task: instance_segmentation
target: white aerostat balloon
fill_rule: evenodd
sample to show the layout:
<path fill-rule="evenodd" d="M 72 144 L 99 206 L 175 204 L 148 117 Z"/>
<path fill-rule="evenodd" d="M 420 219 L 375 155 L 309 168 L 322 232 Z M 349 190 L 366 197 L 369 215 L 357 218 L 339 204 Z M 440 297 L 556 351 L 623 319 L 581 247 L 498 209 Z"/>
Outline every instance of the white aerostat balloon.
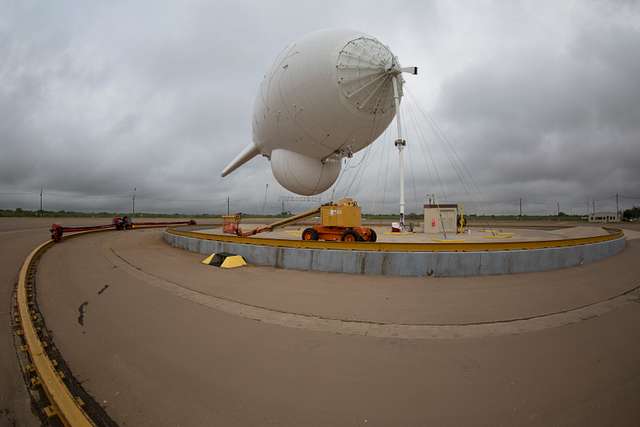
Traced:
<path fill-rule="evenodd" d="M 277 58 L 264 78 L 255 101 L 253 119 L 253 143 L 246 147 L 221 173 L 224 177 L 260 153 L 270 159 L 273 175 L 282 186 L 294 193 L 302 195 L 314 195 L 325 191 L 336 181 L 341 169 L 341 159 L 367 147 L 386 129 L 395 116 L 394 95 L 392 80 L 394 75 L 398 77 L 398 89 L 401 97 L 403 80 L 399 75 L 401 70 L 397 59 L 390 49 L 372 36 L 349 30 L 331 29 L 310 33 L 287 47 Z"/>

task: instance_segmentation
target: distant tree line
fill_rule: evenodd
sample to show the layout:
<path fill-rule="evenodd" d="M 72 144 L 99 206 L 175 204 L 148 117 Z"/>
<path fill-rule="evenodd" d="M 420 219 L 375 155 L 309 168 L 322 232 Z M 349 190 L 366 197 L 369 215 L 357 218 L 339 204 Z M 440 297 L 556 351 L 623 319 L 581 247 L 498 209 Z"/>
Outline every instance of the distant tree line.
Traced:
<path fill-rule="evenodd" d="M 56 211 L 42 210 L 44 211 L 34 210 L 25 210 L 18 208 L 14 210 L 0 209 L 0 217 L 84 217 L 111 218 L 117 216 L 132 215 L 128 212 L 108 212 L 104 211 L 100 212 L 83 212 L 62 210 Z M 170 214 L 154 213 L 141 212 L 135 214 L 135 217 L 174 218 L 194 217 L 201 218 L 211 218 L 218 217 L 221 215 L 205 214 L 199 214 L 191 215 L 175 213 Z"/>
<path fill-rule="evenodd" d="M 633 220 L 637 220 L 640 219 L 640 207 L 635 206 L 631 208 L 624 210 L 623 215 L 623 220 L 629 221 Z"/>
<path fill-rule="evenodd" d="M 110 218 L 117 216 L 131 215 L 131 212 L 85 212 L 61 210 L 55 211 L 45 210 L 41 211 L 37 210 L 26 210 L 19 208 L 13 210 L 9 209 L 0 209 L 0 217 L 85 217 Z M 466 218 L 479 220 L 486 219 L 514 220 L 519 219 L 538 220 L 549 219 L 580 220 L 585 219 L 579 215 L 569 215 L 563 212 L 559 212 L 559 215 L 524 215 L 521 217 L 518 215 L 489 215 L 465 214 Z M 193 214 L 140 212 L 134 215 L 138 218 L 144 217 L 167 218 L 220 218 L 223 214 L 211 214 L 203 213 Z M 289 210 L 275 215 L 271 214 L 262 214 L 242 213 L 242 217 L 247 218 L 268 218 L 272 217 L 277 218 L 287 217 L 293 215 Z M 362 216 L 367 219 L 390 220 L 398 218 L 398 214 L 383 214 L 363 213 Z M 635 208 L 625 210 L 623 216 L 625 220 L 637 219 L 640 218 L 640 207 L 633 207 Z M 404 217 L 409 221 L 418 221 L 423 219 L 422 213 L 409 213 Z"/>

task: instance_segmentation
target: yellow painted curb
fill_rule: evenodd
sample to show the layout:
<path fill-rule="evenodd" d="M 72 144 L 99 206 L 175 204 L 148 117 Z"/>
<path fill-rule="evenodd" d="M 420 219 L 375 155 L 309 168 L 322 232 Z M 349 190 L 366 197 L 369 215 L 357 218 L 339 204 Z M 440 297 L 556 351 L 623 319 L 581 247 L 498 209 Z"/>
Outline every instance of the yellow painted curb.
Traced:
<path fill-rule="evenodd" d="M 81 407 L 79 403 L 64 383 L 60 375 L 44 350 L 43 344 L 38 336 L 29 311 L 27 293 L 27 281 L 30 267 L 36 257 L 47 250 L 54 242 L 50 240 L 43 243 L 30 253 L 23 264 L 20 271 L 17 292 L 17 298 L 20 321 L 30 359 L 39 378 L 41 385 L 49 400 L 51 407 L 48 411 L 51 415 L 56 414 L 65 426 L 91 426 L 95 425 Z"/>
<path fill-rule="evenodd" d="M 488 239 L 502 239 L 511 238 L 513 235 L 513 233 L 497 233 L 499 234 L 492 235 L 482 236 L 483 238 Z"/>
<path fill-rule="evenodd" d="M 607 235 L 567 239 L 531 241 L 487 242 L 441 243 L 437 242 L 431 243 L 371 242 L 334 242 L 294 240 L 286 239 L 242 237 L 231 235 L 217 235 L 192 231 L 185 231 L 174 228 L 168 228 L 166 232 L 172 235 L 221 242 L 262 246 L 307 249 L 321 249 L 390 252 L 452 252 L 498 251 L 513 250 L 527 250 L 566 247 L 605 242 L 614 240 L 624 237 L 622 229 L 606 229 L 611 233 Z"/>

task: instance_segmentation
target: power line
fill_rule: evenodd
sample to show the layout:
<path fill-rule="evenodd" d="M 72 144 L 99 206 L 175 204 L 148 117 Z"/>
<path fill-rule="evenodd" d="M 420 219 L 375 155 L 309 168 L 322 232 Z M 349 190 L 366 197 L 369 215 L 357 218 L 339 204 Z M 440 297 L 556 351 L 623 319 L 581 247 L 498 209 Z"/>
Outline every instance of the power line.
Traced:
<path fill-rule="evenodd" d="M 432 128 L 434 132 L 445 144 L 450 149 L 458 163 L 462 173 L 461 176 L 467 175 L 467 177 L 477 193 L 482 194 L 482 193 L 473 176 L 462 159 L 457 152 L 454 145 L 442 130 L 433 117 L 423 110 L 411 92 L 407 90 L 409 97 L 418 110 L 425 118 Z M 451 162 L 453 167 L 453 162 Z"/>
<path fill-rule="evenodd" d="M 440 187 L 444 200 L 448 199 L 446 187 L 442 179 L 426 138 L 421 129 L 417 126 L 417 122 L 414 111 L 412 109 L 408 109 L 409 122 L 412 124 L 418 138 L 418 142 L 420 146 L 423 150 L 423 155 L 425 158 L 425 163 L 427 168 L 429 163 L 427 157 L 424 153 L 426 152 L 431 163 L 434 172 Z"/>

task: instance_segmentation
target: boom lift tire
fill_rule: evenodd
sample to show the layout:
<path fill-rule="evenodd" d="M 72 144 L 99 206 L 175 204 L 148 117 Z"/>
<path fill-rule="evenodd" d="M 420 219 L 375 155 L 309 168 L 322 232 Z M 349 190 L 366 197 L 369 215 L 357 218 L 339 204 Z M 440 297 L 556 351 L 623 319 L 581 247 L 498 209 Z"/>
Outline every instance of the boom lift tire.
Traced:
<path fill-rule="evenodd" d="M 305 241 L 314 240 L 319 240 L 319 236 L 317 231 L 313 228 L 307 228 L 303 231 L 302 236 L 302 240 L 307 240 Z"/>
<path fill-rule="evenodd" d="M 370 237 L 369 242 L 376 242 L 377 240 L 377 235 L 374 229 L 372 227 L 370 230 Z"/>
<path fill-rule="evenodd" d="M 359 234 L 352 230 L 345 230 L 342 235 L 341 240 L 345 242 L 352 242 L 361 241 L 363 240 L 361 236 L 359 236 Z"/>

